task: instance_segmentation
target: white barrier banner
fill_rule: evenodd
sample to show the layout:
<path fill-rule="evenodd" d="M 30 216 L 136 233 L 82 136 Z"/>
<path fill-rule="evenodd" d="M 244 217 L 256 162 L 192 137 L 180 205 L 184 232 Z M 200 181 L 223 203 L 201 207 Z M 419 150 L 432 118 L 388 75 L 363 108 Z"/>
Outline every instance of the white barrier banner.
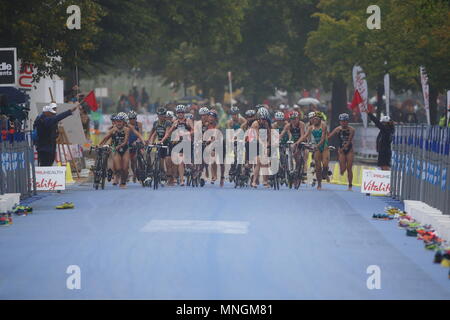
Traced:
<path fill-rule="evenodd" d="M 36 189 L 39 191 L 50 191 L 65 190 L 66 184 L 66 167 L 55 166 L 55 167 L 35 167 L 36 177 Z"/>
<path fill-rule="evenodd" d="M 391 171 L 375 170 L 363 170 L 362 179 L 361 189 L 361 193 L 369 194 L 384 195 L 390 193 L 390 185 Z"/>

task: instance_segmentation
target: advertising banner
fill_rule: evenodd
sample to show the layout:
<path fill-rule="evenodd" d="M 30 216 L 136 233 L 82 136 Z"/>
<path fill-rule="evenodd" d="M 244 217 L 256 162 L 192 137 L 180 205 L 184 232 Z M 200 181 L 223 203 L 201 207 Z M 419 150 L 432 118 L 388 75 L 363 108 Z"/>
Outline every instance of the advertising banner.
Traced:
<path fill-rule="evenodd" d="M 17 83 L 17 53 L 16 48 L 0 48 L 0 86 L 9 87 L 15 87 Z"/>
<path fill-rule="evenodd" d="M 391 173 L 390 171 L 376 170 L 363 170 L 361 190 L 361 193 L 379 195 L 385 195 L 390 193 Z"/>
<path fill-rule="evenodd" d="M 36 187 L 38 191 L 52 191 L 65 190 L 66 184 L 66 167 L 54 166 L 56 167 L 36 167 Z"/>

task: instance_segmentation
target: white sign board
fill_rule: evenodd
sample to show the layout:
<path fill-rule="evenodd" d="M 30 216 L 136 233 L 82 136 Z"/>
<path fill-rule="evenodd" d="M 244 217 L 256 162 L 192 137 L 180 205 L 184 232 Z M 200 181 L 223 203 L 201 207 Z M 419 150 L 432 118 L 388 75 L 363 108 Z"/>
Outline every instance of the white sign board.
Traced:
<path fill-rule="evenodd" d="M 70 144 L 78 144 L 83 145 L 87 142 L 86 137 L 84 133 L 80 115 L 79 110 L 76 110 L 72 115 L 68 117 L 61 121 L 61 123 L 64 129 Z M 74 104 L 63 104 L 57 103 L 57 110 L 58 114 L 68 110 L 74 107 Z M 37 108 L 39 115 L 42 111 L 44 106 L 48 104 L 45 103 L 37 103 Z"/>
<path fill-rule="evenodd" d="M 56 167 L 36 167 L 35 171 L 36 173 L 36 189 L 39 191 L 50 191 L 65 190 L 66 184 L 66 167 L 54 166 Z"/>
<path fill-rule="evenodd" d="M 369 194 L 384 195 L 390 193 L 390 189 L 391 171 L 375 170 L 363 170 L 362 176 L 361 193 Z"/>
<path fill-rule="evenodd" d="M 108 88 L 95 88 L 95 96 L 99 98 L 103 98 L 104 96 L 104 98 L 108 97 Z"/>

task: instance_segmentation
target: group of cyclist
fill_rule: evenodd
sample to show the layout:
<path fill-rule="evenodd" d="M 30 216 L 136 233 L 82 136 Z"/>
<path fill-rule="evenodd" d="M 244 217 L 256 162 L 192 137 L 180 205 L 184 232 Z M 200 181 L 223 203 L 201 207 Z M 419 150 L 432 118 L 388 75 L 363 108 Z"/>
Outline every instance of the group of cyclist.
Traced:
<path fill-rule="evenodd" d="M 289 149 L 292 153 L 296 167 L 306 168 L 307 153 L 312 152 L 318 190 L 322 189 L 322 180 L 329 180 L 330 138 L 336 135 L 339 139 L 338 154 L 341 175 L 347 171 L 349 191 L 352 187 L 353 139 L 356 130 L 349 125 L 349 115 L 344 113 L 339 116 L 340 125 L 329 134 L 324 114 L 320 112 L 310 112 L 306 119 L 301 119 L 299 112 L 278 110 L 272 116 L 266 105 L 259 105 L 241 115 L 238 107 L 230 107 L 230 118 L 226 123 L 226 129 L 245 132 L 245 168 L 251 168 L 252 174 L 249 186 L 256 188 L 260 183 L 259 179 L 262 173 L 262 185 L 269 187 L 268 163 L 263 161 L 262 149 L 268 157 L 275 156 L 280 157 L 279 153 Z M 141 123 L 137 121 L 137 115 L 134 111 L 112 115 L 112 125 L 109 131 L 99 145 L 103 145 L 110 140 L 112 150 L 108 180 L 113 180 L 113 184 L 125 188 L 127 183 L 130 167 L 133 173 L 133 181 L 136 182 L 136 152 L 143 152 L 139 145 L 160 145 L 165 147 L 158 149 L 159 157 L 167 186 L 173 186 L 177 183 L 181 186 L 185 186 L 185 171 L 191 163 L 186 163 L 183 149 L 176 146 L 185 140 L 194 141 L 194 135 L 201 132 L 202 140 L 202 155 L 206 147 L 216 140 L 224 139 L 222 153 L 214 149 L 210 152 L 212 161 L 202 167 L 202 173 L 212 184 L 216 183 L 218 170 L 220 174 L 220 186 L 224 186 L 225 174 L 225 140 L 219 133 L 218 114 L 212 107 L 203 106 L 198 111 L 199 120 L 195 120 L 185 105 L 177 105 L 174 112 L 162 107 L 157 110 L 157 119 L 154 123 L 146 141 Z M 254 159 L 250 159 L 250 146 L 254 142 L 258 147 Z M 280 140 L 272 141 L 270 129 L 278 130 Z M 230 176 L 235 174 L 237 164 L 233 163 L 229 171 Z M 276 155 L 271 155 L 272 146 L 281 151 Z M 270 133 L 264 137 L 260 137 L 261 128 Z"/>

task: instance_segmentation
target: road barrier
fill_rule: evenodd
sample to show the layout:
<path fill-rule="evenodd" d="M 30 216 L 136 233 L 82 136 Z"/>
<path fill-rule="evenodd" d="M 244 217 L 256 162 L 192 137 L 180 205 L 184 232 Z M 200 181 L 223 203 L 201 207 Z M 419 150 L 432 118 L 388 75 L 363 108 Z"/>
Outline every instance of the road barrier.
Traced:
<path fill-rule="evenodd" d="M 418 200 L 440 210 L 445 214 L 450 214 L 450 186 L 448 175 L 450 168 L 450 159 L 449 155 L 450 147 L 450 128 L 442 128 L 438 126 L 416 125 L 397 125 L 392 147 L 392 164 L 391 187 L 392 196 L 397 199 L 402 200 Z"/>
<path fill-rule="evenodd" d="M 33 186 L 35 179 L 34 153 L 29 138 L 25 133 L 17 132 L 0 136 L 0 194 L 11 193 L 20 193 L 22 198 L 26 198 L 32 195 L 35 191 L 35 186 Z"/>

